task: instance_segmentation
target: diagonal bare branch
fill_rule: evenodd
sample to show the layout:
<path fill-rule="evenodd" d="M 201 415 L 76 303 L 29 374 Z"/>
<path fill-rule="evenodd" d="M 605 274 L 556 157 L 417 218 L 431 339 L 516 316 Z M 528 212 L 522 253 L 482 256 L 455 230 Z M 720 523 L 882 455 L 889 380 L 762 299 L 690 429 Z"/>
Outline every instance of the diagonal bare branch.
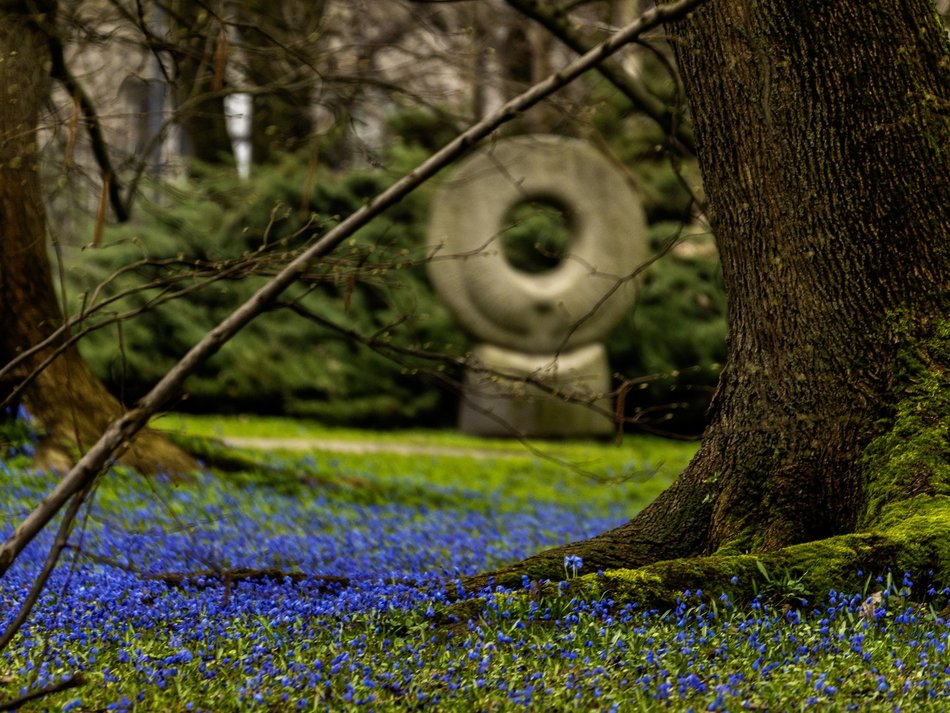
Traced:
<path fill-rule="evenodd" d="M 209 332 L 131 409 L 112 422 L 100 438 L 49 494 L 21 523 L 0 549 L 0 577 L 4 574 L 26 546 L 70 499 L 94 480 L 116 450 L 129 442 L 163 406 L 178 394 L 186 378 L 236 334 L 271 305 L 315 260 L 328 254 L 357 230 L 462 156 L 499 127 L 602 62 L 622 47 L 656 26 L 681 19 L 708 0 L 680 0 L 647 13 L 565 67 L 512 100 L 461 134 L 397 182 L 340 223 L 295 259 L 228 317 Z"/>

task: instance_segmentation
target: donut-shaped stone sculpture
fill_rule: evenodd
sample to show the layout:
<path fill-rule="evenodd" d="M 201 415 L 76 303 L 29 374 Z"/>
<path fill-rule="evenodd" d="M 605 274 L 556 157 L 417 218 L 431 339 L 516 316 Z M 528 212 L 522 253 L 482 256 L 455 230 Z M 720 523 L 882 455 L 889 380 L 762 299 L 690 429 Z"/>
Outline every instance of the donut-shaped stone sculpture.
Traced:
<path fill-rule="evenodd" d="M 627 176 L 591 145 L 582 141 L 558 136 L 536 135 L 495 141 L 461 164 L 441 187 L 434 200 L 428 232 L 430 251 L 429 276 L 437 291 L 461 325 L 483 342 L 526 353 L 554 354 L 599 340 L 630 306 L 636 293 L 632 276 L 646 256 L 646 227 L 640 201 Z M 501 240 L 513 210 L 520 204 L 534 201 L 557 205 L 567 217 L 572 236 L 562 261 L 548 272 L 530 273 L 515 269 L 507 259 Z"/>

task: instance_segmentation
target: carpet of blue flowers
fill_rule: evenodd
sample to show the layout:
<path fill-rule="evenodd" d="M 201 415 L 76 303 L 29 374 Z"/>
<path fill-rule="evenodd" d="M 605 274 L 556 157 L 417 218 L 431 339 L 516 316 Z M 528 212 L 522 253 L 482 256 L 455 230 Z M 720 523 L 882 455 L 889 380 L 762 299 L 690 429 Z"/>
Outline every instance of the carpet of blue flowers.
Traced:
<path fill-rule="evenodd" d="M 635 602 L 591 601 L 554 590 L 543 596 L 487 592 L 459 606 L 456 579 L 553 545 L 595 534 L 624 521 L 638 505 L 636 481 L 618 485 L 618 493 L 579 498 L 584 486 L 551 484 L 558 476 L 524 458 L 502 467 L 519 470 L 521 488 L 508 493 L 480 485 L 479 471 L 502 466 L 494 459 L 385 458 L 403 477 L 374 475 L 372 462 L 354 478 L 354 466 L 329 456 L 288 457 L 256 472 L 202 475 L 194 482 L 176 485 L 114 472 L 104 479 L 71 538 L 72 545 L 27 625 L 0 658 L 0 701 L 81 672 L 87 685 L 30 703 L 22 710 L 412 710 L 801 710 L 943 710 L 950 701 L 950 629 L 940 614 L 941 592 L 915 592 L 911 581 L 871 579 L 865 593 L 828 593 L 796 608 L 763 599 L 739 607 L 721 592 L 687 592 L 672 612 L 644 611 Z M 24 456 L 9 456 L 1 467 L 0 535 L 7 537 L 21 517 L 55 482 L 55 475 L 33 471 Z M 0 584 L 0 625 L 12 619 L 53 537 L 48 533 L 34 543 Z M 412 470 L 422 461 L 455 476 L 428 484 Z M 212 575 L 251 569 L 277 570 L 295 575 L 232 579 Z M 568 579 L 587 573 L 580 557 L 564 562 Z"/>

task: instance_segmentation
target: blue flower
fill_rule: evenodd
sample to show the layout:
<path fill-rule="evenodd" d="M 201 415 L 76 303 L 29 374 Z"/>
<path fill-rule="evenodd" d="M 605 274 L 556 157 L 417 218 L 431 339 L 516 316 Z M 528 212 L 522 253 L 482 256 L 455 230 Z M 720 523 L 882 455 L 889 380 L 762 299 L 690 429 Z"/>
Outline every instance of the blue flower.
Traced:
<path fill-rule="evenodd" d="M 569 555 L 564 557 L 564 565 L 565 571 L 570 573 L 570 576 L 576 576 L 578 571 L 583 567 L 583 558 L 577 555 Z"/>

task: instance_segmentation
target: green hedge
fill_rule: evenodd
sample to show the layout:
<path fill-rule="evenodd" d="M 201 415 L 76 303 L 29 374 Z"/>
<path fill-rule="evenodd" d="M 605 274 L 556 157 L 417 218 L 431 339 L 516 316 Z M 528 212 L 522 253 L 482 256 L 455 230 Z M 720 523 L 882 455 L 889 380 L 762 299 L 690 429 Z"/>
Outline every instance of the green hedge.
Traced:
<path fill-rule="evenodd" d="M 187 276 L 196 266 L 226 268 L 239 258 L 254 258 L 271 271 L 281 252 L 298 249 L 358 208 L 424 156 L 424 149 L 395 144 L 387 158 L 388 169 L 313 172 L 306 157 L 287 156 L 277 165 L 257 169 L 249 183 L 213 171 L 179 191 L 169 189 L 159 204 L 140 204 L 135 224 L 110 228 L 102 248 L 67 252 L 66 288 L 76 308 L 116 269 L 139 259 L 178 260 L 176 264 L 144 265 L 113 280 L 103 294 L 109 295 L 160 276 L 181 275 L 181 285 L 196 283 Z M 454 424 L 458 394 L 449 384 L 461 378 L 456 366 L 407 356 L 397 362 L 284 308 L 259 317 L 188 381 L 188 399 L 176 407 L 196 411 L 277 413 L 313 417 L 332 423 L 377 426 Z M 611 333 L 607 343 L 613 369 L 622 377 L 661 376 L 628 395 L 627 412 L 649 412 L 656 426 L 697 432 L 724 350 L 724 305 L 715 255 L 684 257 L 671 253 L 650 267 L 645 275 L 637 308 Z M 422 262 L 429 201 L 434 187 L 428 185 L 386 212 L 320 265 L 288 294 L 313 314 L 398 347 L 463 355 L 470 343 L 429 288 Z M 190 347 L 266 279 L 262 276 L 215 282 L 190 295 L 94 332 L 81 342 L 84 355 L 112 389 L 128 401 L 142 394 Z M 648 141 L 626 146 L 640 177 L 662 173 L 657 156 L 638 155 L 635 147 L 652 145 Z M 122 298 L 113 308 L 118 312 L 141 307 L 161 294 L 155 289 Z M 654 221 L 651 230 L 654 249 L 659 249 L 679 224 Z M 683 213 L 688 206 L 681 195 L 663 209 L 649 209 L 655 219 Z M 668 181 L 653 196 L 676 191 Z M 312 186 L 306 203 L 302 197 L 306 186 Z M 686 404 L 671 410 L 657 407 Z"/>
<path fill-rule="evenodd" d="M 165 210 L 152 206 L 141 212 L 135 225 L 110 229 L 104 248 L 68 255 L 67 282 L 76 305 L 120 266 L 145 258 L 155 261 L 183 258 L 179 265 L 145 265 L 111 282 L 107 293 L 114 293 L 162 275 L 187 275 L 194 265 L 226 268 L 239 258 L 257 258 L 263 270 L 272 272 L 281 253 L 302 247 L 385 187 L 390 179 L 380 172 L 338 175 L 322 171 L 313 177 L 308 209 L 302 210 L 302 188 L 309 181 L 306 161 L 290 156 L 279 165 L 259 171 L 251 184 L 210 174 Z M 440 390 L 418 370 L 437 366 L 408 356 L 402 366 L 288 309 L 277 309 L 255 320 L 188 382 L 189 398 L 180 407 L 202 411 L 247 411 L 311 416 L 334 422 L 377 425 L 439 422 L 454 418 L 454 397 L 450 390 Z M 463 352 L 465 345 L 446 312 L 430 293 L 421 262 L 427 200 L 423 193 L 400 203 L 344 245 L 285 296 L 318 317 L 399 347 Z M 139 396 L 208 330 L 263 283 L 264 275 L 218 282 L 131 319 L 108 326 L 84 338 L 81 349 L 93 367 L 116 392 L 129 399 Z M 157 289 L 123 298 L 116 306 L 117 313 L 141 306 L 160 295 Z M 458 377 L 446 368 L 445 376 Z"/>

